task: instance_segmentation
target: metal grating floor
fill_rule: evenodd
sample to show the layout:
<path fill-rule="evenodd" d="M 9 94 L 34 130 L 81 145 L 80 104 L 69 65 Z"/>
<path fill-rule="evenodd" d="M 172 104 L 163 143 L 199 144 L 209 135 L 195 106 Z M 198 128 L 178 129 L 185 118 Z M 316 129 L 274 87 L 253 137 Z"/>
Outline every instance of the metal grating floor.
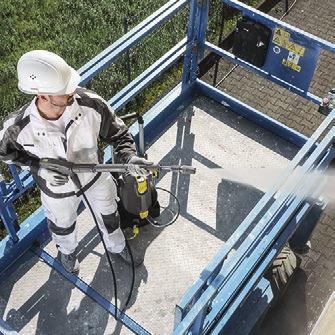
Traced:
<path fill-rule="evenodd" d="M 145 262 L 137 271 L 133 297 L 126 313 L 153 334 L 170 334 L 173 328 L 174 308 L 187 288 L 194 282 L 202 270 L 257 202 L 267 187 L 254 181 L 252 186 L 245 183 L 248 179 L 247 173 L 240 181 L 226 176 L 234 175 L 234 170 L 242 166 L 248 171 L 266 166 L 279 173 L 298 151 L 296 147 L 208 99 L 200 96 L 189 106 L 178 119 L 148 150 L 149 159 L 164 164 L 191 164 L 197 168 L 197 174 L 192 176 L 172 174 L 162 175 L 158 186 L 165 187 L 178 195 L 182 210 L 176 223 L 164 229 L 147 226 L 142 229 L 138 238 L 130 243 L 136 252 L 145 254 Z M 116 323 L 113 318 L 98 305 L 85 296 L 34 256 L 31 261 L 20 268 L 0 289 L 0 312 L 4 320 L 22 334 L 130 334 L 126 327 Z M 89 212 L 83 211 L 77 222 L 79 235 L 81 239 L 78 256 L 81 262 L 80 277 L 113 303 L 113 285 L 106 258 Z M 117 274 L 119 303 L 124 303 L 130 286 L 131 270 L 116 258 L 114 263 Z M 50 242 L 45 249 L 52 255 L 56 256 L 56 248 Z M 160 192 L 162 205 L 170 199 Z"/>

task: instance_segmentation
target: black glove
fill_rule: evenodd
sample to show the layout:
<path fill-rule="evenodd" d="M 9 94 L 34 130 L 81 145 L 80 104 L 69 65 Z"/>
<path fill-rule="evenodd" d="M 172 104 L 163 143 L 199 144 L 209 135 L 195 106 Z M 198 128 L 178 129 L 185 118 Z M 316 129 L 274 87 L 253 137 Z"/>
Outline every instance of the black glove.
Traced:
<path fill-rule="evenodd" d="M 58 172 L 43 168 L 40 168 L 38 171 L 38 176 L 45 180 L 48 183 L 52 186 L 61 186 L 67 183 L 69 179 L 69 177 Z"/>
<path fill-rule="evenodd" d="M 153 165 L 153 162 L 151 162 L 143 158 L 137 156 L 133 156 L 129 159 L 128 164 L 129 164 L 128 171 L 131 175 L 136 176 L 147 176 L 149 173 L 149 171 L 143 168 L 141 168 L 137 165 L 146 165 L 148 166 Z"/>

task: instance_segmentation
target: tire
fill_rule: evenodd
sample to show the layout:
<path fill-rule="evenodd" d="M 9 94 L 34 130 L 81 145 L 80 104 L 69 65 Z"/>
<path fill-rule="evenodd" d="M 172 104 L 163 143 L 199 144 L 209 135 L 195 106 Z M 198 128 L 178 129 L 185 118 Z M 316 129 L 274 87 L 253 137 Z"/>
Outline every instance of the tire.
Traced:
<path fill-rule="evenodd" d="M 276 305 L 285 292 L 297 268 L 299 267 L 300 261 L 296 256 L 289 246 L 285 246 L 275 259 L 272 265 L 265 274 L 265 278 L 269 280 L 271 285 L 272 291 L 274 296 L 270 306 Z"/>

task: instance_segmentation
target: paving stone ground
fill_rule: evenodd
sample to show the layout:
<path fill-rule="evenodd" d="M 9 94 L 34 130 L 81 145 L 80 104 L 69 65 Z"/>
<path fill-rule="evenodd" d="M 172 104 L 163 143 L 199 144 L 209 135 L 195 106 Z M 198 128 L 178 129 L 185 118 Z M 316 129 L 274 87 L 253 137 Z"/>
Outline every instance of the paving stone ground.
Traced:
<path fill-rule="evenodd" d="M 309 334 L 335 288 L 335 205 L 329 204 L 311 238 L 312 248 L 310 253 L 302 258 L 301 266 L 281 302 L 267 317 L 259 334 L 270 334 L 301 335 Z M 268 81 L 241 68 L 237 67 L 228 78 L 217 87 L 292 128 L 308 136 L 312 134 L 325 117 L 317 112 L 317 106 L 294 94 Z M 333 43 L 335 42 L 335 0 L 297 0 L 291 11 L 283 20 L 288 23 Z M 335 84 L 335 55 L 328 52 L 322 52 L 318 66 L 311 85 L 310 91 L 318 96 L 323 97 Z M 222 59 L 219 67 L 218 82 L 232 66 Z M 270 14 L 278 18 L 283 14 L 283 3 L 272 10 Z M 209 83 L 213 83 L 213 69 L 202 78 Z"/>

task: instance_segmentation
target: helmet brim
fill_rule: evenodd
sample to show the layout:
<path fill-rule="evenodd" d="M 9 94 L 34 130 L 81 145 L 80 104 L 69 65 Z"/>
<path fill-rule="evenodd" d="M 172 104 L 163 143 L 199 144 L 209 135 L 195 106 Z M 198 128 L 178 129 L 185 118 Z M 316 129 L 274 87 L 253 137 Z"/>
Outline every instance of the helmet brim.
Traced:
<path fill-rule="evenodd" d="M 32 89 L 34 88 L 29 87 L 27 88 L 21 85 L 20 84 L 20 80 L 18 83 L 18 87 L 20 91 L 27 94 L 31 94 L 42 95 L 44 94 L 54 96 L 71 94 L 75 92 L 81 80 L 81 78 L 79 74 L 76 70 L 71 67 L 70 68 L 70 77 L 68 82 L 64 89 L 60 91 L 56 92 L 51 92 L 44 90 Z"/>
<path fill-rule="evenodd" d="M 74 93 L 77 88 L 78 87 L 81 80 L 81 78 L 79 74 L 76 70 L 71 67 L 71 75 L 69 80 L 67 86 L 66 86 L 63 94 L 65 95 Z"/>

